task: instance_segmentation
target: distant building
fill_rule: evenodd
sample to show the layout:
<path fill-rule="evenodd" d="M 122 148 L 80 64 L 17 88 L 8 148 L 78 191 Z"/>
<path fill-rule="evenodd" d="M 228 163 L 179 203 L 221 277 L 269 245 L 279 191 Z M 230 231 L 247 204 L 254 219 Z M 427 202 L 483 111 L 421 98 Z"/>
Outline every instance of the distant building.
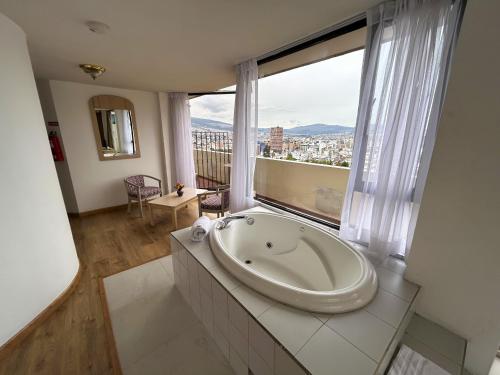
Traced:
<path fill-rule="evenodd" d="M 274 127 L 270 129 L 270 149 L 275 152 L 280 152 L 281 154 L 283 147 L 283 128 L 278 126 L 279 127 Z"/>

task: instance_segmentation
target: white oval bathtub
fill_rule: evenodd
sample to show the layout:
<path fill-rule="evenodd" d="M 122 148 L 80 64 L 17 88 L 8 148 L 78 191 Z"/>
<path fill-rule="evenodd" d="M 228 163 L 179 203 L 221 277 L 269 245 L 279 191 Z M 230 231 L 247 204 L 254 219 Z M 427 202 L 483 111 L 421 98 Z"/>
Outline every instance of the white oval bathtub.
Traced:
<path fill-rule="evenodd" d="M 372 265 L 363 255 L 329 232 L 294 217 L 274 213 L 258 212 L 250 212 L 245 215 L 253 220 L 240 219 L 232 221 L 223 229 L 213 225 L 210 235 L 210 246 L 215 256 L 229 272 L 245 284 L 259 292 L 283 303 L 302 309 L 315 312 L 336 313 L 351 311 L 363 307 L 373 298 L 377 289 L 377 277 Z"/>

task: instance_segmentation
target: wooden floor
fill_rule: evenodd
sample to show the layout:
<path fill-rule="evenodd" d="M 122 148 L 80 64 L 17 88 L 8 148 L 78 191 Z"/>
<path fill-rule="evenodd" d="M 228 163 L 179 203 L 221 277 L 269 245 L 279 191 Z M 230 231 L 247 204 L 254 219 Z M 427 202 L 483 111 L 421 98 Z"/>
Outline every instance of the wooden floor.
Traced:
<path fill-rule="evenodd" d="M 98 279 L 133 267 L 163 256 L 170 254 L 170 248 L 168 236 L 172 228 L 169 214 L 162 215 L 159 211 L 155 216 L 156 226 L 150 227 L 148 218 L 138 218 L 136 212 L 128 216 L 124 209 L 80 218 L 70 218 L 73 235 L 82 269 L 82 277 L 77 289 L 57 311 L 14 350 L 12 354 L 0 362 L 0 374 L 72 374 L 112 374 L 104 325 L 103 311 L 98 290 Z M 178 228 L 190 226 L 197 217 L 197 206 L 194 202 L 188 208 L 178 211 Z"/>

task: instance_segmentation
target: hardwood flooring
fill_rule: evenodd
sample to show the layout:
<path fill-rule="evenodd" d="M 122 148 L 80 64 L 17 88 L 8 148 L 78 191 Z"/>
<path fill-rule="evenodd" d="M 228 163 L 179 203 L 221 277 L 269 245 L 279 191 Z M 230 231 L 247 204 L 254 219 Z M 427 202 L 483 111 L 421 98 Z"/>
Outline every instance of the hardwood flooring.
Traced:
<path fill-rule="evenodd" d="M 151 227 L 147 216 L 143 219 L 137 217 L 138 213 L 134 210 L 131 215 L 127 215 L 125 208 L 115 211 L 97 214 L 90 216 L 70 219 L 71 227 L 82 269 L 81 280 L 75 292 L 39 327 L 28 337 L 7 357 L 0 362 L 0 374 L 72 374 L 112 374 L 111 358 L 109 357 L 104 318 L 98 287 L 99 278 L 113 274 L 170 254 L 169 234 L 172 229 L 170 214 L 158 211 L 155 217 L 156 225 Z M 178 228 L 189 227 L 198 215 L 196 202 L 178 213 Z"/>

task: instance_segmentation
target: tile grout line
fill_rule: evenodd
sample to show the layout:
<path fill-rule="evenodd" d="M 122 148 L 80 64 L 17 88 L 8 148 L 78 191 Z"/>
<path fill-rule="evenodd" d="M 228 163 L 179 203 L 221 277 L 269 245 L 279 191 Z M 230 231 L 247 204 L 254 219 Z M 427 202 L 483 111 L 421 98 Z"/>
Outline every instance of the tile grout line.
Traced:
<path fill-rule="evenodd" d="M 325 326 L 331 330 L 336 334 L 340 336 L 344 339 L 352 346 L 358 350 L 360 352 L 366 356 L 371 360 L 377 365 L 379 364 L 379 361 L 378 361 L 370 355 L 360 348 L 345 336 L 341 333 L 336 330 L 325 323 Z M 391 339 L 390 342 L 392 342 L 392 340 L 396 334 L 397 333 L 397 329 L 395 329 L 395 331 L 393 335 L 391 335 Z"/>

